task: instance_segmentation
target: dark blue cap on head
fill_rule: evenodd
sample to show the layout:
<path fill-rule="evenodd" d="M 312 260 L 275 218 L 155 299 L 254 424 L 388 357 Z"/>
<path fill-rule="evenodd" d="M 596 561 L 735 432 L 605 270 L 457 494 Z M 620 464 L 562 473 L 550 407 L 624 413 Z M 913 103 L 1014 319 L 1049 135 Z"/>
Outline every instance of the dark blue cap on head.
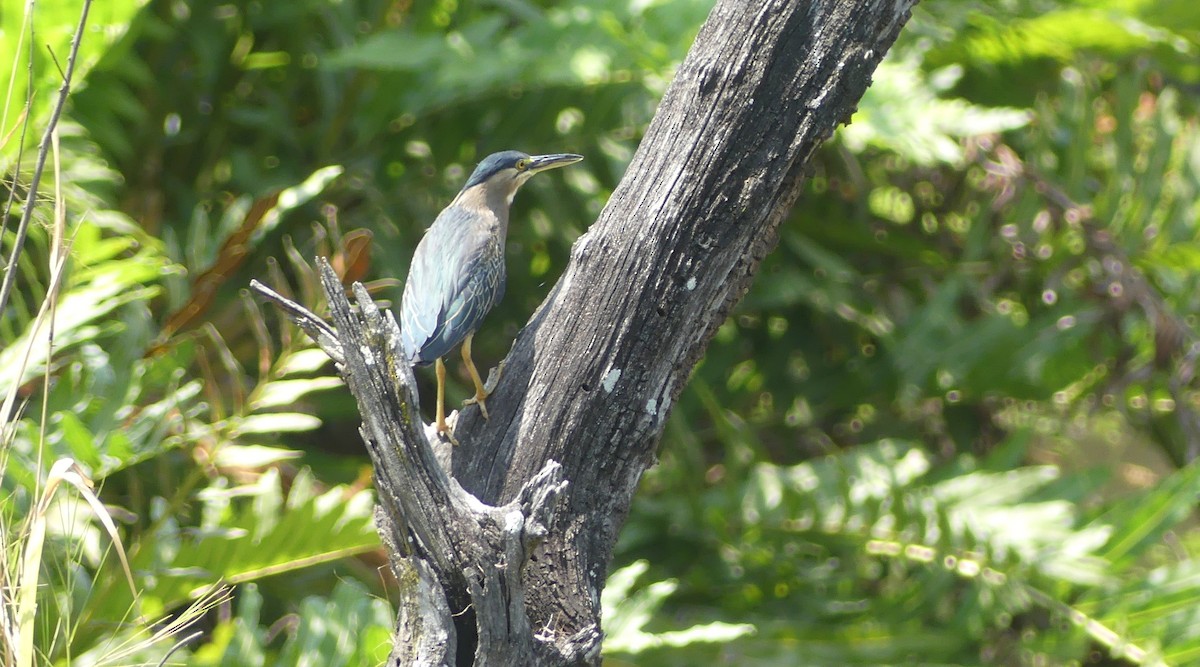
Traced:
<path fill-rule="evenodd" d="M 484 182 L 497 173 L 505 169 L 514 167 L 520 159 L 529 159 L 531 155 L 515 150 L 507 150 L 489 155 L 480 162 L 462 189 L 469 188 Z"/>

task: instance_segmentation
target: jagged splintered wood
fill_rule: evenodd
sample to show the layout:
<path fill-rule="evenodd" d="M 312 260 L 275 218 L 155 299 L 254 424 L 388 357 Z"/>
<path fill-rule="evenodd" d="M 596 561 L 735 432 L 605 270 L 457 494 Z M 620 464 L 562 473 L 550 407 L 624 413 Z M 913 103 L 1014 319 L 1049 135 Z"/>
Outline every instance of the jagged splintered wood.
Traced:
<path fill-rule="evenodd" d="M 412 375 L 399 349 L 397 326 L 356 286 L 357 311 L 352 310 L 328 264 L 320 263 L 336 332 L 294 303 L 284 309 L 334 358 L 359 404 L 380 498 L 378 523 L 401 585 L 393 665 L 596 665 L 600 660 L 599 596 L 615 541 L 641 474 L 651 462 L 670 408 L 717 327 L 746 291 L 761 259 L 776 245 L 777 229 L 800 191 L 803 171 L 814 150 L 851 114 L 916 1 L 718 1 L 667 92 L 624 178 L 596 223 L 578 240 L 562 277 L 515 342 L 485 422 L 473 407 L 460 414 L 455 431 L 461 447 L 432 446 L 421 426 Z"/>
<path fill-rule="evenodd" d="M 334 326 L 254 280 L 250 287 L 279 306 L 338 364 L 338 369 L 358 403 L 363 422 L 360 431 L 374 465 L 379 504 L 376 518 L 381 535 L 391 555 L 401 594 L 394 664 L 438 664 L 456 655 L 455 609 L 471 608 L 478 618 L 502 619 L 502 623 L 480 625 L 473 634 L 482 654 L 495 664 L 534 664 L 535 636 L 525 612 L 522 570 L 532 550 L 544 537 L 566 483 L 560 464 L 549 460 L 512 500 L 497 506 L 486 505 L 464 490 L 440 463 L 420 421 L 415 379 L 401 346 L 399 329 L 391 313 L 380 311 L 361 284 L 353 285 L 356 307 L 352 306 L 335 271 L 324 258 L 316 260 Z M 437 443 L 445 454 L 446 443 Z"/>

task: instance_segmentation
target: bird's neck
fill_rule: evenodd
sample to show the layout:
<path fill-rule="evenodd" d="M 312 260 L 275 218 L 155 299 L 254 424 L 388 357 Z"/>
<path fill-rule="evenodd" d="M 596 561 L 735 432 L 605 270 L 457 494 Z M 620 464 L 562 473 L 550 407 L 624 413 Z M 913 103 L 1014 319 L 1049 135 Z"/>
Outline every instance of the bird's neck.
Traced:
<path fill-rule="evenodd" d="M 509 218 L 509 208 L 512 198 L 510 194 L 502 192 L 500 188 L 488 188 L 481 185 L 462 190 L 451 204 L 471 213 L 473 218 L 484 221 L 488 224 L 494 224 L 502 240 L 506 237 Z"/>

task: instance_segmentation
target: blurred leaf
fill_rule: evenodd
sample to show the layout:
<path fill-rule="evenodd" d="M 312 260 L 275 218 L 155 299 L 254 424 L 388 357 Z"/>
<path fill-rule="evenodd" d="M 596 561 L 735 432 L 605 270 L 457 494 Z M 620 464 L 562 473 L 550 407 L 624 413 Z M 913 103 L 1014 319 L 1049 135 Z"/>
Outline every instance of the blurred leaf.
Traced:
<path fill-rule="evenodd" d="M 311 415 L 300 413 L 262 413 L 248 416 L 239 420 L 236 425 L 237 432 L 241 434 L 255 434 L 306 431 L 315 429 L 321 425 L 321 420 Z"/>
<path fill-rule="evenodd" d="M 1142 493 L 1134 494 L 1111 507 L 1097 521 L 1119 526 L 1119 530 L 1114 531 L 1101 552 L 1104 557 L 1115 563 L 1130 565 L 1150 546 L 1159 542 L 1166 533 L 1191 516 L 1195 509 L 1196 500 L 1200 493 L 1200 462 L 1196 462 L 1170 476 L 1160 484 Z"/>
<path fill-rule="evenodd" d="M 868 146 L 890 150 L 922 166 L 937 163 L 959 164 L 963 158 L 962 140 L 974 136 L 1002 132 L 1022 127 L 1031 120 L 1030 113 L 1021 109 L 980 107 L 959 99 L 940 99 L 937 95 L 951 87 L 958 77 L 960 71 L 946 70 L 928 78 L 922 73 L 917 58 L 892 55 L 875 70 L 872 85 L 864 96 L 850 124 L 840 129 L 840 135 L 852 151 L 861 152 Z"/>
<path fill-rule="evenodd" d="M 7 65 L 0 68 L 0 91 L 6 92 L 4 104 L 0 108 L 0 171 L 9 172 L 18 150 L 37 145 L 56 98 L 49 93 L 60 88 L 71 50 L 70 45 L 80 20 L 82 4 L 69 0 L 42 0 L 32 3 L 21 0 L 1 0 L 0 15 L 6 18 L 5 39 L 0 42 L 0 61 Z M 143 4 L 144 0 L 114 0 L 90 4 L 83 37 L 80 41 L 72 85 L 76 88 L 83 87 L 86 75 L 110 46 L 122 36 L 130 20 Z M 24 120 L 30 129 L 22 135 L 18 128 Z M 32 105 L 27 114 L 24 105 L 28 95 Z"/>
<path fill-rule="evenodd" d="M 312 392 L 339 387 L 343 385 L 342 381 L 335 377 L 317 377 L 313 378 L 289 380 L 278 380 L 264 384 L 252 403 L 252 409 L 274 408 L 291 406 L 301 398 Z M 246 428 L 243 421 L 242 430 Z"/>
<path fill-rule="evenodd" d="M 153 284 L 166 266 L 160 257 L 144 249 L 138 251 L 134 260 L 108 259 L 133 244 L 133 239 L 120 240 L 116 243 L 99 242 L 96 246 L 89 247 L 88 235 L 81 231 L 74 246 L 87 263 L 72 270 L 59 297 L 53 324 L 54 352 L 60 354 L 83 342 L 98 337 L 103 330 L 121 326 L 110 318 L 113 312 L 128 304 L 148 301 L 159 293 Z M 30 321 L 24 330 L 0 351 L 0 396 L 7 394 L 14 384 L 21 385 L 45 372 L 45 353 L 50 332 L 49 323 Z"/>
<path fill-rule="evenodd" d="M 328 597 L 307 595 L 300 602 L 298 614 L 299 625 L 290 633 L 277 658 L 282 664 L 300 664 L 311 661 L 320 664 L 372 667 L 385 663 L 391 650 L 394 630 L 393 613 L 387 601 L 370 595 L 363 587 L 352 580 L 339 580 Z"/>
<path fill-rule="evenodd" d="M 696 644 L 724 643 L 755 633 L 754 625 L 716 622 L 693 626 L 684 630 L 655 633 L 645 631 L 645 627 L 659 611 L 663 603 L 677 588 L 673 581 L 655 582 L 636 592 L 632 591 L 635 582 L 648 569 L 645 562 L 636 562 L 613 573 L 601 595 L 605 638 L 604 653 L 630 654 L 635 655 L 654 648 L 683 647 Z"/>
<path fill-rule="evenodd" d="M 373 525 L 373 495 L 368 491 L 349 492 L 344 486 L 320 492 L 313 488 L 311 473 L 302 472 L 285 496 L 278 475 L 268 471 L 254 487 L 238 491 L 248 501 L 240 508 L 232 507 L 228 493 L 213 493 L 206 501 L 211 511 L 218 514 L 215 521 L 194 535 L 171 535 L 169 530 L 157 536 L 153 551 L 142 550 L 134 560 L 134 566 L 154 573 L 154 578 L 143 591 L 144 605 L 148 610 L 167 610 L 191 597 L 208 582 L 220 580 L 234 585 L 363 553 L 378 546 L 378 538 Z"/>
<path fill-rule="evenodd" d="M 216 453 L 212 461 L 216 466 L 227 467 L 261 468 L 288 460 L 293 460 L 303 456 L 303 452 L 283 448 L 258 445 L 223 445 Z"/>

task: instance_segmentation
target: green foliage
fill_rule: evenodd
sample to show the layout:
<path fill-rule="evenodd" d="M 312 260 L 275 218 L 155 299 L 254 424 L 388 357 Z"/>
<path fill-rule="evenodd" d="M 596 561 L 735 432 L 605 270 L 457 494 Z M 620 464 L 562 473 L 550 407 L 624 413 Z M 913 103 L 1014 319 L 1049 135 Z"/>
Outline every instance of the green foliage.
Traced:
<path fill-rule="evenodd" d="M 973 98 L 995 104 L 1024 100 L 1024 104 L 1032 104 L 1036 94 L 1053 89 L 1054 75 L 1064 66 L 1071 66 L 1083 55 L 1095 56 L 1095 61 L 1118 65 L 1139 59 L 1151 58 L 1156 69 L 1187 82 L 1197 82 L 1200 72 L 1196 57 L 1200 46 L 1200 19 L 1185 0 L 936 0 L 918 5 L 914 24 L 905 39 L 928 39 L 932 47 L 927 60 L 930 67 L 961 66 L 969 73 L 960 89 Z"/>
<path fill-rule="evenodd" d="M 923 167 L 939 162 L 958 164 L 963 158 L 962 141 L 967 138 L 1006 131 L 1025 126 L 1029 120 L 1029 113 L 1022 109 L 980 107 L 959 99 L 944 99 L 939 96 L 955 85 L 962 73 L 961 67 L 953 66 L 926 75 L 916 54 L 904 57 L 893 54 L 874 73 L 875 83 L 869 88 L 850 124 L 841 131 L 841 138 L 852 152 L 861 153 L 869 146 L 890 151 Z M 909 222 L 901 216 L 896 222 Z"/>
<path fill-rule="evenodd" d="M 0 61 L 6 65 L 0 68 L 0 90 L 5 93 L 0 109 L 0 170 L 6 173 L 14 169 L 16 159 L 22 150 L 27 150 L 26 157 L 30 157 L 55 103 L 69 59 L 71 42 L 80 23 L 82 4 L 69 0 L 47 0 L 31 3 L 20 0 L 3 0 L 0 4 L 0 16 L 5 17 L 5 25 L 0 26 Z M 142 0 L 114 0 L 91 3 L 76 62 L 76 85 L 121 36 L 132 18 L 143 4 Z"/>
<path fill-rule="evenodd" d="M 1038 79 L 1038 86 L 977 94 L 973 103 L 942 99 L 952 90 L 975 95 L 977 82 L 995 74 L 972 60 L 942 59 L 969 30 L 909 50 L 909 58 L 880 69 L 861 114 L 871 125 L 844 133 L 847 151 L 823 155 L 776 253 L 763 262 L 762 279 L 719 333 L 672 417 L 660 468 L 650 474 L 626 530 L 618 560 L 648 559 L 655 577 L 668 574 L 681 581 L 663 616 L 753 623 L 758 632 L 719 651 L 729 664 L 874 664 L 918 661 L 951 664 L 1061 664 L 1095 651 L 1121 664 L 1195 664 L 1193 554 L 1195 405 L 1194 354 L 1195 273 L 1186 256 L 1197 230 L 1195 101 L 1157 83 L 1156 62 L 1072 58 L 1075 67 L 1046 68 L 1034 51 L 1006 63 L 1004 71 Z M 653 664 L 691 664 L 713 653 L 695 649 L 658 654 Z M 949 109 L 978 125 L 960 132 L 937 124 Z M 1133 494 L 1125 486 L 1130 469 L 1155 481 Z M 1013 3 L 972 20 L 1011 22 Z M 939 35 L 926 14 L 909 35 Z M 1135 590 L 1146 606 L 1125 606 Z M 1019 468 L 1030 459 L 1056 465 Z M 953 145 L 939 161 L 934 147 Z"/>
<path fill-rule="evenodd" d="M 689 501 L 662 498 L 640 512 L 645 532 L 626 532 L 626 549 L 665 532 L 693 557 L 670 568 L 696 584 L 693 610 L 722 610 L 736 618 L 756 621 L 758 635 L 729 646 L 724 653 L 736 664 L 893 664 L 914 658 L 959 665 L 977 646 L 990 645 L 997 664 L 1042 660 L 1059 665 L 1093 642 L 1137 664 L 1184 664 L 1200 638 L 1193 604 L 1200 590 L 1190 565 L 1146 568 L 1146 557 L 1158 540 L 1137 539 L 1178 528 L 1187 513 L 1163 511 L 1166 506 L 1194 502 L 1198 467 L 1189 467 L 1138 498 L 1120 500 L 1105 511 L 1080 512 L 1079 501 L 1097 486 L 1089 473 L 1065 476 L 1050 466 L 1007 468 L 1002 459 L 1025 450 L 1028 437 L 1010 442 L 993 460 L 975 461 L 969 456 L 941 466 L 915 444 L 883 441 L 799 465 L 750 464 L 741 484 L 714 484 Z M 1132 603 L 1148 580 L 1164 581 L 1163 598 L 1156 603 Z M 699 654 L 685 651 L 661 658 L 663 664 L 689 664 Z M 1123 514 L 1133 505 L 1143 509 L 1136 518 Z M 712 554 L 717 560 L 695 559 L 696 554 Z"/>
<path fill-rule="evenodd" d="M 212 605 L 203 594 L 218 583 L 239 584 L 336 561 L 379 548 L 372 521 L 373 495 L 367 490 L 325 485 L 306 470 L 287 469 L 286 488 L 279 465 L 303 454 L 280 443 L 279 434 L 312 431 L 322 422 L 298 406 L 316 392 L 340 386 L 339 380 L 321 372 L 328 362 L 323 354 L 286 336 L 282 347 L 273 351 L 262 316 L 254 309 L 242 318 L 243 331 L 255 331 L 260 345 L 258 378 L 248 373 L 212 323 L 177 334 L 205 304 L 196 294 L 205 284 L 200 277 L 184 280 L 185 269 L 168 254 L 168 245 L 142 231 L 120 212 L 103 208 L 107 171 L 77 127 L 66 126 L 59 168 L 76 179 L 65 187 L 68 237 L 56 239 L 46 227 L 34 226 L 20 266 L 19 290 L 1 322 L 7 343 L 0 354 L 0 388 L 10 415 L 3 437 L 4 526 L 23 531 L 22 522 L 46 520 L 49 538 L 39 551 L 42 568 L 7 573 L 12 581 L 40 579 L 37 622 L 23 636 L 46 663 L 79 660 L 89 664 L 122 664 L 133 655 L 164 656 L 172 635 L 182 633 Z M 72 460 L 90 480 L 103 483 L 103 496 L 129 530 L 122 541 L 135 571 L 136 602 L 99 526 L 111 519 L 60 493 L 47 507 L 40 489 Z M 266 230 L 325 187 L 338 171 L 327 168 L 280 194 L 275 204 L 264 208 L 259 230 Z M 230 263 L 230 244 L 217 244 L 193 276 Z M 180 315 L 161 317 L 166 282 L 183 293 Z M 237 238 L 239 253 L 258 241 L 232 225 L 217 232 L 224 238 Z M 147 625 L 169 615 L 181 620 L 154 634 Z M 19 533 L 5 534 L 5 545 L 21 545 Z"/>
<path fill-rule="evenodd" d="M 77 229 L 72 247 L 72 260 L 87 270 L 70 271 L 68 280 L 62 286 L 57 307 L 59 312 L 53 327 L 54 345 L 61 350 L 68 350 L 102 337 L 104 326 L 112 321 L 114 311 L 130 304 L 147 302 L 159 292 L 155 284 L 166 265 L 149 247 L 139 247 L 135 237 L 101 239 L 103 230 L 93 222 L 83 220 Z M 20 330 L 0 354 L 0 392 L 6 394 L 13 388 L 45 373 L 45 357 L 24 359 L 28 349 L 45 349 L 51 334 L 49 324 L 43 319 L 39 320 L 36 312 L 28 311 L 8 322 Z M 40 302 L 44 297 L 39 290 L 29 295 Z"/>
<path fill-rule="evenodd" d="M 677 589 L 677 583 L 671 579 L 650 584 L 631 595 L 631 591 L 639 578 L 649 567 L 645 561 L 637 561 L 611 574 L 601 597 L 605 638 L 604 649 L 606 653 L 623 654 L 639 654 L 654 648 L 680 648 L 700 644 L 728 642 L 754 633 L 754 626 L 747 624 L 732 624 L 717 622 L 696 625 L 684 630 L 655 633 L 645 631 L 644 627 L 661 608 L 666 599 Z"/>
<path fill-rule="evenodd" d="M 1200 17 L 1186 0 L 926 0 L 879 71 L 852 124 L 816 157 L 806 191 L 752 292 L 720 330 L 668 424 L 661 461 L 633 506 L 604 599 L 608 657 L 644 665 L 721 664 L 1200 664 L 1196 446 L 1200 160 L 1196 98 Z M 13 582 L 29 517 L 46 517 L 34 642 L 40 664 L 379 664 L 393 623 L 378 586 L 378 556 L 353 412 L 323 356 L 240 293 L 251 276 L 315 303 L 311 256 L 330 255 L 343 272 L 393 295 L 419 235 L 483 153 L 505 148 L 585 153 L 581 167 L 530 185 L 515 204 L 508 296 L 475 342 L 479 360 L 499 360 L 622 175 L 639 135 L 712 2 L 696 0 L 396 4 L 379 1 L 197 4 L 95 3 L 56 161 L 61 177 L 45 179 L 13 300 L 0 317 L 0 394 L 8 399 L 0 456 L 5 573 Z M 63 63 L 79 5 L 37 1 L 34 39 L 6 23 L 0 52 L 10 55 L 0 167 L 20 198 L 33 145 L 61 80 L 43 44 Z M 140 597 L 133 602 L 99 516 L 69 493 L 38 506 L 47 475 L 69 458 L 89 477 L 120 528 Z M 212 606 L 201 638 L 167 656 L 172 643 Z M 36 92 L 24 140 L 11 134 L 29 85 Z M 65 206 L 60 220 L 49 203 L 58 185 Z M 25 3 L 7 2 L 4 17 L 22 18 Z M 452 377 L 451 394 L 466 395 L 462 376 Z M 202 597 L 219 580 L 236 589 Z M 33 80 L 23 68 L 34 43 Z"/>
<path fill-rule="evenodd" d="M 199 492 L 201 522 L 195 531 L 185 532 L 169 517 L 161 517 L 154 533 L 141 538 L 148 548 L 138 552 L 132 564 L 140 570 L 161 573 L 141 590 L 140 604 L 144 614 L 158 615 L 177 606 L 216 581 L 235 584 L 302 567 L 308 567 L 362 553 L 379 545 L 372 519 L 373 495 L 365 491 L 353 493 L 340 486 L 318 494 L 315 480 L 305 471 L 295 478 L 285 496 L 279 475 L 269 471 L 249 486 L 230 488 L 211 486 Z M 125 609 L 130 601 L 108 598 L 104 603 L 114 611 Z"/>
<path fill-rule="evenodd" d="M 281 631 L 264 627 L 264 599 L 257 585 L 250 584 L 241 588 L 235 613 L 212 628 L 210 641 L 190 654 L 175 654 L 175 664 L 186 664 L 194 667 L 211 666 L 249 667 L 265 665 L 293 665 L 326 664 L 371 667 L 384 663 L 390 649 L 393 623 L 391 610 L 385 601 L 372 597 L 362 586 L 350 580 L 340 580 L 328 596 L 306 595 L 299 602 L 297 612 L 289 617 Z"/>

